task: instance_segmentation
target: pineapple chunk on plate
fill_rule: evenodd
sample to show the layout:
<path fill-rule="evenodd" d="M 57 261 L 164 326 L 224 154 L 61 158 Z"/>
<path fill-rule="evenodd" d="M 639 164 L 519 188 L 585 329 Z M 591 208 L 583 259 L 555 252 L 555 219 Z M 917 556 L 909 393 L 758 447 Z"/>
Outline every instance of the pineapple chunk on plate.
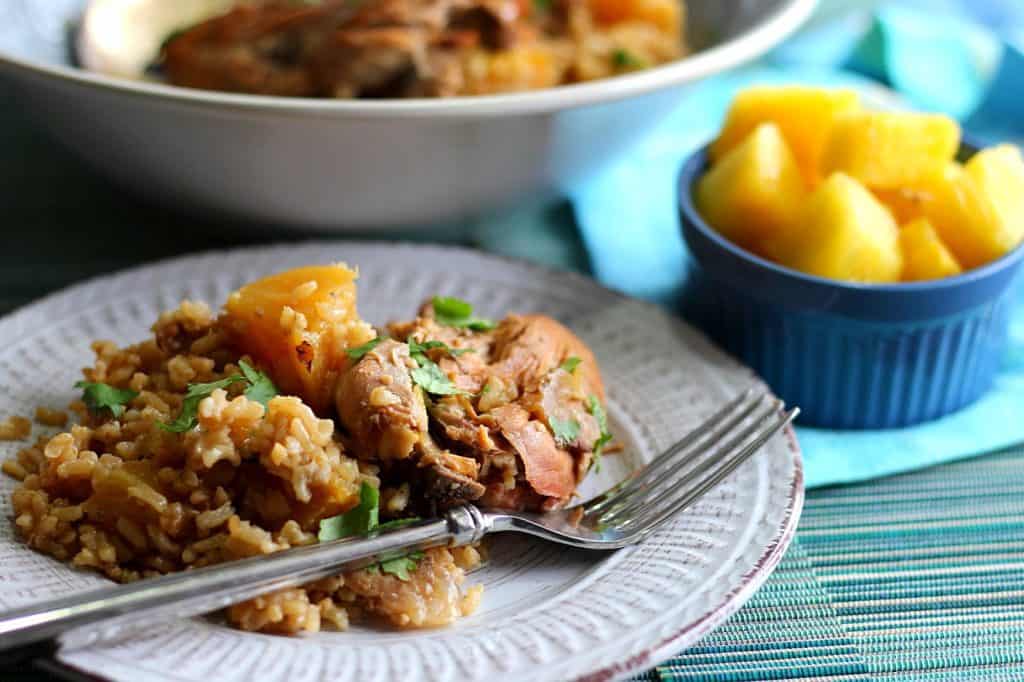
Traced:
<path fill-rule="evenodd" d="M 800 171 L 779 127 L 772 122 L 759 125 L 740 145 L 731 150 L 702 177 L 697 185 L 695 197 L 699 209 L 711 225 L 730 241 L 760 254 L 769 242 L 775 240 L 791 226 L 806 194 Z"/>
<path fill-rule="evenodd" d="M 834 173 L 809 196 L 797 226 L 776 246 L 775 255 L 782 264 L 800 271 L 826 278 L 867 283 L 886 283 L 899 281 L 902 270 L 902 256 L 899 243 L 899 230 L 891 214 L 861 183 L 842 173 Z"/>
<path fill-rule="evenodd" d="M 939 237 L 931 223 L 925 218 L 918 218 L 900 228 L 900 244 L 903 256 L 903 267 L 902 280 L 907 281 L 916 281 L 936 279 L 958 275 L 962 272 L 962 268 Z"/>
<path fill-rule="evenodd" d="M 766 122 L 772 122 L 778 125 L 794 156 L 806 182 L 812 185 L 818 181 L 820 160 L 833 122 L 839 115 L 860 110 L 859 96 L 852 90 L 836 89 L 832 90 L 802 86 L 755 86 L 738 93 L 729 110 L 726 122 L 718 138 L 713 142 L 709 151 L 712 162 L 717 162 L 738 145 L 758 126 Z"/>
<path fill-rule="evenodd" d="M 822 159 L 821 170 L 826 176 L 838 170 L 873 188 L 896 188 L 909 185 L 931 176 L 940 174 L 946 164 L 953 160 L 960 143 L 960 132 L 958 124 L 947 116 L 909 112 L 862 111 L 842 115 L 834 121 Z"/>
<path fill-rule="evenodd" d="M 332 403 L 331 388 L 335 377 L 348 366 L 349 359 L 344 350 L 365 343 L 376 336 L 371 326 L 360 319 L 356 308 L 355 271 L 342 264 L 301 267 L 263 278 L 242 287 L 228 298 L 226 305 L 226 325 L 232 332 L 240 349 L 254 358 L 261 366 L 269 368 L 283 394 L 298 395 L 318 413 L 325 414 Z"/>

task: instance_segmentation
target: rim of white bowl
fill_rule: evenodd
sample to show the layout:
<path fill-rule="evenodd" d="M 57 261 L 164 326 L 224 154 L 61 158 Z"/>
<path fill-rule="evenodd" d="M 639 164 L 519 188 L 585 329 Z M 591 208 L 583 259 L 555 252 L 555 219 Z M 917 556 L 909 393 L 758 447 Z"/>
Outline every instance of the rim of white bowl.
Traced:
<path fill-rule="evenodd" d="M 817 4 L 817 0 L 788 0 L 766 16 L 762 22 L 735 37 L 672 63 L 631 74 L 584 83 L 513 94 L 436 99 L 421 98 L 402 100 L 348 100 L 297 98 L 237 94 L 200 90 L 109 76 L 70 66 L 47 65 L 0 52 L 0 66 L 137 96 L 156 98 L 178 103 L 267 111 L 277 113 L 297 113 L 344 117 L 480 117 L 527 113 L 542 113 L 619 100 L 673 87 L 724 71 L 757 58 L 779 44 L 807 20 Z"/>

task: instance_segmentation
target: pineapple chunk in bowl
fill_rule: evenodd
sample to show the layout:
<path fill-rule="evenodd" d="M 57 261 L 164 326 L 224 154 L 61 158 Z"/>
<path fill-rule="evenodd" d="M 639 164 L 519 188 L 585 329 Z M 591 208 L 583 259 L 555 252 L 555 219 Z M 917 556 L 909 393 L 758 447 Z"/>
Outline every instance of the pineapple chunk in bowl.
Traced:
<path fill-rule="evenodd" d="M 847 150 L 848 160 L 838 151 L 820 150 L 821 164 L 841 167 L 805 190 L 794 190 L 791 176 L 801 173 L 800 159 L 774 156 L 774 132 L 748 134 L 744 162 L 711 164 L 725 152 L 710 146 L 686 160 L 679 178 L 679 207 L 683 232 L 693 258 L 683 299 L 683 312 L 715 340 L 759 373 L 782 399 L 802 407 L 804 424 L 827 427 L 857 429 L 897 428 L 937 418 L 975 402 L 991 386 L 1006 345 L 1014 286 L 1024 254 L 1018 231 L 1024 224 L 1024 197 L 1003 190 L 1019 158 L 1011 148 L 997 147 L 978 153 L 972 145 L 960 143 L 959 158 L 967 164 L 915 179 L 912 185 L 934 184 L 934 191 L 868 191 L 849 174 L 871 173 L 884 179 L 894 172 L 906 180 L 907 168 L 899 166 L 900 154 L 877 154 L 881 167 Z M 739 183 L 769 204 L 772 217 L 787 212 L 773 202 L 781 196 L 802 206 L 789 208 L 799 219 L 769 224 L 770 238 L 764 238 L 766 221 L 744 224 L 743 215 L 729 212 L 729 197 Z M 732 226 L 733 232 L 713 228 L 709 222 Z"/>

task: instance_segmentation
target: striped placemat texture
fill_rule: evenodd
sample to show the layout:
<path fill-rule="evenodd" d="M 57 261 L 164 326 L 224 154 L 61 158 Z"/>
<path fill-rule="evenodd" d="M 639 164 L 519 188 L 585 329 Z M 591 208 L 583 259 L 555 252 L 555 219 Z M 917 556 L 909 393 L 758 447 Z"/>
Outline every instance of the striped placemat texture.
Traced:
<path fill-rule="evenodd" d="M 744 608 L 704 640 L 657 670 L 660 679 L 679 682 L 790 679 L 851 679 L 910 681 L 1024 680 L 1024 450 L 1018 449 L 868 483 L 809 491 L 795 541 L 777 570 Z"/>

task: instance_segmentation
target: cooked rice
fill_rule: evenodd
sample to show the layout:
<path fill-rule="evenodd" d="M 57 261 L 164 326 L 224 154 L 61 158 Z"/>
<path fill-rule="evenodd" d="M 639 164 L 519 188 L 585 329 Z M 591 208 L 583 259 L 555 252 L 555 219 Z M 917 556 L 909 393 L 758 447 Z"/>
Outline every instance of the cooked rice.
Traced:
<path fill-rule="evenodd" d="M 10 441 L 23 440 L 27 438 L 31 435 L 31 422 L 26 418 L 19 416 L 11 416 L 0 422 L 0 441 Z"/>
<path fill-rule="evenodd" d="M 71 405 L 80 420 L 66 431 L 41 438 L 1 466 L 5 473 L 21 481 L 12 496 L 16 527 L 30 547 L 122 582 L 315 543 L 318 521 L 352 507 L 364 480 L 378 486 L 374 468 L 345 455 L 331 420 L 321 419 L 298 397 L 278 396 L 264 405 L 246 398 L 236 382 L 200 401 L 197 428 L 178 435 L 158 427 L 178 416 L 188 384 L 215 381 L 238 373 L 241 358 L 228 344 L 217 319 L 206 306 L 186 301 L 176 310 L 161 315 L 149 340 L 122 349 L 107 340 L 93 343 L 96 361 L 84 371 L 85 379 L 139 392 L 119 418 L 90 413 L 80 400 Z M 406 582 L 387 574 L 365 570 L 266 595 L 229 608 L 228 619 L 242 629 L 286 634 L 347 627 L 350 620 L 374 618 L 402 628 L 443 625 L 476 608 L 480 589 L 460 590 L 466 571 L 481 562 L 475 548 L 428 550 Z M 25 439 L 32 427 L 25 418 L 11 417 L 0 423 L 0 439 Z M 384 490 L 384 514 L 400 512 L 408 502 L 409 487 Z M 68 415 L 40 407 L 36 420 L 61 425 Z M 293 314 L 286 323 L 301 326 L 303 321 Z M 296 293 L 314 293 L 306 283 Z"/>
<path fill-rule="evenodd" d="M 35 412 L 35 421 L 40 424 L 47 426 L 57 427 L 61 427 L 65 426 L 68 420 L 68 413 L 62 410 L 52 409 L 45 406 L 38 406 Z"/>

